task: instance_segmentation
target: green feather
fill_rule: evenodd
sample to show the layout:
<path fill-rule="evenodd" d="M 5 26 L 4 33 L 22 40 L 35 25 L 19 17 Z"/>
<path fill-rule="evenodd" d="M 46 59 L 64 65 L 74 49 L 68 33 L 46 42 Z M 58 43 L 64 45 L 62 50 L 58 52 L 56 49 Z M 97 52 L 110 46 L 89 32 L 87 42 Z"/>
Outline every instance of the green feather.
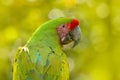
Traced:
<path fill-rule="evenodd" d="M 56 28 L 60 25 L 63 24 L 70 22 L 73 19 L 69 18 L 61 18 L 57 19 L 51 20 L 43 24 L 33 33 L 32 37 L 28 40 L 27 44 L 23 47 L 19 48 L 16 54 L 14 62 L 13 79 L 14 80 L 67 80 L 69 79 L 67 58 L 66 56 L 63 52 L 61 47 L 59 38 L 57 32 Z M 28 52 L 26 49 L 27 47 L 29 50 Z"/>

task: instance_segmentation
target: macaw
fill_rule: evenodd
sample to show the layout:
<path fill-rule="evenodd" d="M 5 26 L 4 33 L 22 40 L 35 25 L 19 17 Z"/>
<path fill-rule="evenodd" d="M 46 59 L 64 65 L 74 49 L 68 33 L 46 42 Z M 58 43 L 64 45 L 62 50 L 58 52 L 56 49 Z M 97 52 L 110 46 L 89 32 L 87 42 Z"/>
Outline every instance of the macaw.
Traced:
<path fill-rule="evenodd" d="M 81 36 L 79 24 L 80 23 L 77 19 L 69 18 L 58 18 L 49 21 L 39 26 L 39 28 L 35 31 L 26 44 L 22 47 L 20 47 L 18 48 L 14 58 L 13 71 L 13 80 L 69 80 L 69 67 L 66 54 L 64 52 L 62 48 L 64 47 L 62 46 L 68 44 L 71 42 L 75 43 L 71 46 L 74 47 L 79 43 Z"/>

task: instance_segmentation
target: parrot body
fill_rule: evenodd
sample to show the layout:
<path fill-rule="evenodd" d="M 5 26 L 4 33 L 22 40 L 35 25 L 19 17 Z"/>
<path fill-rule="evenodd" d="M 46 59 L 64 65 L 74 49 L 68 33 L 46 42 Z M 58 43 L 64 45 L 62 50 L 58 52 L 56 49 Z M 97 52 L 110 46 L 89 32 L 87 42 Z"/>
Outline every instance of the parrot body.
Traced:
<path fill-rule="evenodd" d="M 57 32 L 57 27 L 61 25 L 62 24 L 69 23 L 73 20 L 70 18 L 61 18 L 57 19 L 51 20 L 47 22 L 42 25 L 37 29 L 29 40 L 28 40 L 27 44 L 23 47 L 18 48 L 17 52 L 14 59 L 13 74 L 13 80 L 69 80 L 69 72 L 68 63 L 66 55 L 62 50 L 62 42 L 61 44 L 62 39 L 60 42 L 59 32 Z"/>

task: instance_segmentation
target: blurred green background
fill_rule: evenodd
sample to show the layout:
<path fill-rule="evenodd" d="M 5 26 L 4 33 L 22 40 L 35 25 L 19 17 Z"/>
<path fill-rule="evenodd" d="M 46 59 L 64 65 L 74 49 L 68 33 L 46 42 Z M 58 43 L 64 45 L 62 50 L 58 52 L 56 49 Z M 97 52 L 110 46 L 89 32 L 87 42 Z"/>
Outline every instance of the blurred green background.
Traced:
<path fill-rule="evenodd" d="M 69 51 L 67 51 L 68 53 L 68 58 L 70 66 L 70 80 L 120 80 L 120 0 L 0 0 L 0 80 L 12 80 L 12 70 L 13 58 L 18 47 L 19 46 L 23 46 L 27 41 L 36 28 L 47 20 L 59 17 L 74 17 L 80 20 L 81 24 L 80 25 L 82 33 L 82 39 L 79 45 L 75 48 Z"/>

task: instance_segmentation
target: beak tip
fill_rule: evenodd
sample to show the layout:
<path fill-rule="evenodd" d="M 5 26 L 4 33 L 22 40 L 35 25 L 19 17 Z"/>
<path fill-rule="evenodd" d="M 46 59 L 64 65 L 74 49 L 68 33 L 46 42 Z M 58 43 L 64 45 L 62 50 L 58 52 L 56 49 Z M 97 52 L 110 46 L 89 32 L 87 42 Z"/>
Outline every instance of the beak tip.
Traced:
<path fill-rule="evenodd" d="M 74 41 L 72 48 L 74 48 L 78 43 L 78 41 Z"/>

